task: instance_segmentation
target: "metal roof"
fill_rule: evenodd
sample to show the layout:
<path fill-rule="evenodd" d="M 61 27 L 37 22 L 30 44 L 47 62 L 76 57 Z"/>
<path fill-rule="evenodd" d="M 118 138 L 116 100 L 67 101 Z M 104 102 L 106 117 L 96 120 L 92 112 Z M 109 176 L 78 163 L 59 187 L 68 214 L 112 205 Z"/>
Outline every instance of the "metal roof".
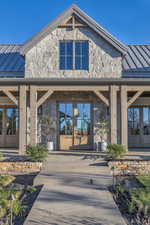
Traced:
<path fill-rule="evenodd" d="M 127 47 L 128 49 L 127 54 L 124 56 L 123 61 L 123 77 L 135 77 L 142 78 L 150 77 L 150 45 L 128 45 Z M 23 45 L 7 44 L 0 44 L 0 77 L 24 77 L 24 67 L 25 63 L 24 59 L 20 53 L 20 49 Z"/>
<path fill-rule="evenodd" d="M 150 45 L 128 45 L 128 50 L 126 55 L 123 60 L 123 70 L 125 75 L 134 76 L 140 77 L 139 76 L 143 77 L 150 76 Z"/>
<path fill-rule="evenodd" d="M 24 72 L 24 63 L 25 65 L 24 59 L 21 55 L 20 52 L 21 45 L 9 44 L 0 44 L 0 77 L 7 76 L 23 76 Z"/>

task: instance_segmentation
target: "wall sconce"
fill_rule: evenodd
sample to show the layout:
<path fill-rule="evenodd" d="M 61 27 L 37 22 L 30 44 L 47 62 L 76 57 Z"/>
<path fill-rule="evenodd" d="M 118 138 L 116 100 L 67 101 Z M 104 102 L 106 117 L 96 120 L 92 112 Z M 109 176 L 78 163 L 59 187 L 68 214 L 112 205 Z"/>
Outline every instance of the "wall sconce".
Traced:
<path fill-rule="evenodd" d="M 74 108 L 74 116 L 78 116 L 78 109 L 76 108 Z"/>

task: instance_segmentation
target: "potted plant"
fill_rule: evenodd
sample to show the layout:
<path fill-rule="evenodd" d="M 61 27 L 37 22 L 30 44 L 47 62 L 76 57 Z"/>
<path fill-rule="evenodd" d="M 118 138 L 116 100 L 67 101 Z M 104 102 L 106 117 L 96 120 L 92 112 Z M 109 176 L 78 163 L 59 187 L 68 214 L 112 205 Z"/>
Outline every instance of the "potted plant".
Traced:
<path fill-rule="evenodd" d="M 54 137 L 56 130 L 56 119 L 48 115 L 42 115 L 40 119 L 41 128 L 42 134 L 45 138 L 46 140 L 46 145 L 48 150 L 54 150 Z"/>
<path fill-rule="evenodd" d="M 107 149 L 107 145 L 106 136 L 108 132 L 108 120 L 106 118 L 106 114 L 105 116 L 104 112 L 100 112 L 99 115 L 99 120 L 97 124 L 96 125 L 96 136 L 97 146 L 97 150 L 99 150 L 99 143 L 100 141 L 100 145 L 101 151 L 104 151 L 104 153 Z"/>

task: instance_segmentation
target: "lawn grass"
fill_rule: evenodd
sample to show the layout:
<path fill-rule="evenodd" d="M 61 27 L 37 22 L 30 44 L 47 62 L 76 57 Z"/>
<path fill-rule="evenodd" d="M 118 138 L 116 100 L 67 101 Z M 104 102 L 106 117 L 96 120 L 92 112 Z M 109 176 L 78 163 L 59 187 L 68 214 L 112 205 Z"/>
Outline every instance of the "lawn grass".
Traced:
<path fill-rule="evenodd" d="M 150 188 L 150 175 L 139 175 L 141 176 L 137 176 L 136 178 L 140 184 L 141 183 L 144 187 L 149 188 Z"/>

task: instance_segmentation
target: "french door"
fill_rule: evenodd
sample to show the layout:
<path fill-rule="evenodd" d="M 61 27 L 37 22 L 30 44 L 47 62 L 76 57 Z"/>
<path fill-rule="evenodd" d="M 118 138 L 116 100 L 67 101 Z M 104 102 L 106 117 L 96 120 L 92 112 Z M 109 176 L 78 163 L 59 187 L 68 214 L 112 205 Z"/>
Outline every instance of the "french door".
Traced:
<path fill-rule="evenodd" d="M 0 147 L 6 148 L 9 147 L 18 147 L 18 141 L 19 143 L 18 136 L 19 119 L 18 117 L 18 109 L 16 108 L 0 108 Z"/>
<path fill-rule="evenodd" d="M 91 103 L 79 103 L 76 102 L 72 103 L 59 103 L 58 106 L 59 129 L 59 146 L 60 150 L 84 149 L 90 149 L 92 146 L 92 130 Z"/>
<path fill-rule="evenodd" d="M 129 147 L 150 147 L 150 107 L 134 107 L 128 109 L 128 133 Z"/>

